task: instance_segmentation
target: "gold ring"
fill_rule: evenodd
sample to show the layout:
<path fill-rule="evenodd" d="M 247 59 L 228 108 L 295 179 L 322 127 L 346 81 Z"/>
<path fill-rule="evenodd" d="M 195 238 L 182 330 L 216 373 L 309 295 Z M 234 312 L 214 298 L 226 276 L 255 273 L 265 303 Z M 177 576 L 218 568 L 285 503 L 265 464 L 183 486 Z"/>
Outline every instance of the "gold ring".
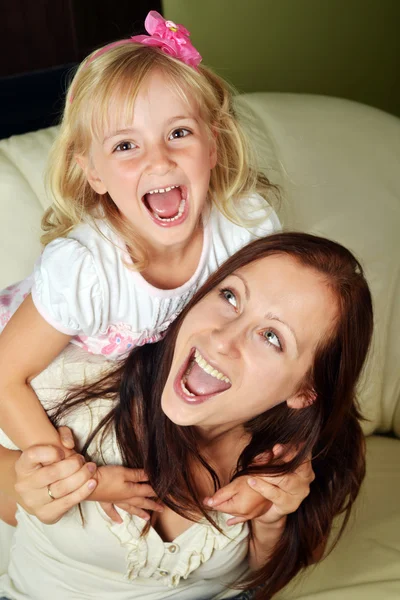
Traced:
<path fill-rule="evenodd" d="M 56 500 L 55 499 L 51 491 L 50 486 L 50 485 L 47 486 L 47 491 L 49 496 L 52 500 Z"/>

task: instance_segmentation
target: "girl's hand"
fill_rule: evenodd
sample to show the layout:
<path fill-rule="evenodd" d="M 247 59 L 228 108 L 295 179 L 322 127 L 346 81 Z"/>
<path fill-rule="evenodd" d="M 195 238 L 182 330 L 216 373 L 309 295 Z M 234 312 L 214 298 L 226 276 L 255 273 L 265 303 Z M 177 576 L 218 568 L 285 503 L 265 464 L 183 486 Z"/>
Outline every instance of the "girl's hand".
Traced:
<path fill-rule="evenodd" d="M 15 465 L 16 477 L 15 489 L 19 496 L 18 502 L 30 513 L 46 524 L 56 523 L 67 511 L 87 498 L 95 489 L 97 482 L 93 477 L 97 468 L 94 463 L 86 463 L 81 455 L 75 453 L 66 458 L 63 457 L 63 452 L 59 447 L 47 445 L 30 447 L 22 453 Z"/>
<path fill-rule="evenodd" d="M 116 506 L 130 513 L 146 520 L 150 520 L 150 515 L 147 510 L 162 512 L 163 508 L 161 504 L 155 500 L 156 495 L 153 489 L 148 483 L 148 478 L 145 472 L 141 469 L 132 469 L 119 466 L 105 466 L 98 469 L 98 486 L 95 494 L 93 498 L 100 502 L 100 504 L 105 513 L 116 523 L 122 523 L 122 519 L 114 506 Z"/>
<path fill-rule="evenodd" d="M 311 483 L 315 477 L 311 464 L 311 458 L 301 465 L 295 472 L 277 476 L 255 476 L 251 477 L 243 476 L 238 478 L 220 490 L 211 498 L 205 498 L 205 504 L 216 510 L 234 515 L 234 517 L 228 520 L 226 524 L 231 525 L 253 519 L 260 523 L 267 524 L 276 523 L 289 513 L 295 512 L 309 492 Z M 273 457 L 277 458 L 284 455 L 284 448 L 277 444 L 273 449 Z M 295 451 L 285 453 L 284 459 L 288 461 L 293 458 Z"/>

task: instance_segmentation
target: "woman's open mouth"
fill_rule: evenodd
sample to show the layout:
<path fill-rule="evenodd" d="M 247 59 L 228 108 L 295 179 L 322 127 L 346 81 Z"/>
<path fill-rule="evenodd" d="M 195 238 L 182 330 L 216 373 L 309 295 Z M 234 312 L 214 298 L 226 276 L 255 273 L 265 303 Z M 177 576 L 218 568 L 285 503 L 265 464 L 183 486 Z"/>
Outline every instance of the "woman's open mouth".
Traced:
<path fill-rule="evenodd" d="M 187 188 L 182 185 L 171 185 L 164 188 L 157 188 L 151 190 L 143 196 L 142 201 L 154 223 L 162 227 L 173 227 L 181 224 L 185 221 L 188 214 L 188 195 Z"/>
<path fill-rule="evenodd" d="M 193 404 L 201 403 L 210 398 L 225 391 L 230 388 L 232 384 L 229 378 L 223 373 L 209 364 L 197 348 L 193 348 L 188 358 L 179 371 L 174 383 L 174 390 L 184 401 Z"/>

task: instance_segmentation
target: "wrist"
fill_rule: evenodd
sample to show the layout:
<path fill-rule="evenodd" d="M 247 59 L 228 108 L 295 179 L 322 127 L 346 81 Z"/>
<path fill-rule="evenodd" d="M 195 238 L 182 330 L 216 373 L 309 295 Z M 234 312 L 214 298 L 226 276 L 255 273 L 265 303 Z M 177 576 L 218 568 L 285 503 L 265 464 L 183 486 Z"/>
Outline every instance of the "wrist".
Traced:
<path fill-rule="evenodd" d="M 280 539 L 284 531 L 286 523 L 286 516 L 284 516 L 278 520 L 272 523 L 267 523 L 257 519 L 252 519 L 252 533 L 249 545 L 249 554 L 248 559 L 250 568 L 255 570 L 260 568 L 269 560 L 273 553 L 276 545 Z"/>
<path fill-rule="evenodd" d="M 265 520 L 265 515 L 261 515 L 261 516 L 253 519 L 252 521 L 253 527 L 256 527 L 261 530 L 282 532 L 285 528 L 287 519 L 287 515 L 284 515 L 276 520 L 272 521 Z"/>
<path fill-rule="evenodd" d="M 106 485 L 104 479 L 104 467 L 97 467 L 96 472 L 92 475 L 91 479 L 96 480 L 97 484 L 95 488 L 91 494 L 87 498 L 87 500 L 100 502 L 104 501 L 104 492 Z"/>

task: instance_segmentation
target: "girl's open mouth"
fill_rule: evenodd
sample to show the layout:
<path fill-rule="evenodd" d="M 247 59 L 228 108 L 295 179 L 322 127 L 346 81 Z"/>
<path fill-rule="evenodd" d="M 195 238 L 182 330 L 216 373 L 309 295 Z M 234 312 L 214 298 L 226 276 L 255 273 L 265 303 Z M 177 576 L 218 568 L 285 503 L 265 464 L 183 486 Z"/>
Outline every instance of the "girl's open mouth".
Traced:
<path fill-rule="evenodd" d="M 223 373 L 208 363 L 206 359 L 202 356 L 198 349 L 193 348 L 188 358 L 179 371 L 174 383 L 174 390 L 184 401 L 193 404 L 199 404 L 212 397 L 225 391 L 230 388 L 232 384 L 229 378 Z"/>
<path fill-rule="evenodd" d="M 173 227 L 179 225 L 185 221 L 188 213 L 188 195 L 186 186 L 176 185 L 172 185 L 164 188 L 159 188 L 151 190 L 143 196 L 142 201 L 154 223 L 162 227 Z"/>

